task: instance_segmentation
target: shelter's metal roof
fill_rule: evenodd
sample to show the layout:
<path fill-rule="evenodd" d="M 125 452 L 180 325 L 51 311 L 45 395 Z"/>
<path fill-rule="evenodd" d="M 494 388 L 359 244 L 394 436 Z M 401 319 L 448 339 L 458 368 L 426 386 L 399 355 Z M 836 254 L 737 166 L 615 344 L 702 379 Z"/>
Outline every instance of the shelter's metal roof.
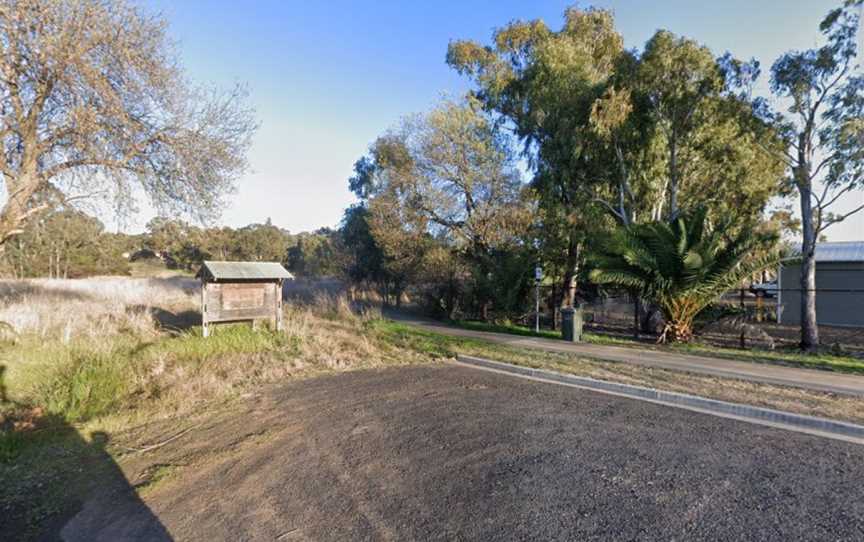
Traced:
<path fill-rule="evenodd" d="M 276 262 L 240 262 L 218 261 L 204 261 L 201 268 L 196 276 L 200 277 L 205 271 L 216 280 L 261 280 L 294 279 L 293 275 L 286 270 L 282 265 Z"/>
<path fill-rule="evenodd" d="M 825 242 L 816 244 L 815 257 L 817 262 L 864 262 L 864 241 L 851 241 L 849 242 Z M 801 255 L 801 247 L 797 246 L 793 248 L 793 257 Z"/>

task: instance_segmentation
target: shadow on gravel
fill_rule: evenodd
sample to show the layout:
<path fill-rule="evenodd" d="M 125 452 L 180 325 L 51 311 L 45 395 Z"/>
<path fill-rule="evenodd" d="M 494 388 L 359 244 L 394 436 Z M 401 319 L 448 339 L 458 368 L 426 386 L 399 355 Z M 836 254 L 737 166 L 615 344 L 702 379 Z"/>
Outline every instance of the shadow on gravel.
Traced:
<path fill-rule="evenodd" d="M 57 416 L 47 415 L 9 400 L 2 379 L 4 366 L 0 366 L 0 540 L 122 541 L 126 540 L 171 541 L 172 537 L 157 517 L 141 499 L 107 449 L 109 434 L 94 431 L 88 440 L 74 427 Z"/>

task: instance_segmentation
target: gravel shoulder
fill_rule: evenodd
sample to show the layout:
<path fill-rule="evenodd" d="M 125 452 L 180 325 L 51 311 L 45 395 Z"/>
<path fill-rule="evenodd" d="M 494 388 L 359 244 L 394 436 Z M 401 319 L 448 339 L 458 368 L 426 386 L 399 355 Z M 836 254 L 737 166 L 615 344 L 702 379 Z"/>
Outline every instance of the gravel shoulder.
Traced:
<path fill-rule="evenodd" d="M 359 371 L 295 382 L 265 390 L 156 450 L 121 457 L 119 463 L 129 483 L 139 485 L 140 502 L 117 497 L 123 489 L 106 490 L 82 505 L 80 511 L 55 533 L 67 540 L 220 539 L 270 540 L 429 539 L 465 540 L 676 539 L 786 540 L 791 539 L 864 539 L 864 447 L 631 400 L 444 364 L 430 365 Z M 180 428 L 162 427 L 168 435 Z"/>

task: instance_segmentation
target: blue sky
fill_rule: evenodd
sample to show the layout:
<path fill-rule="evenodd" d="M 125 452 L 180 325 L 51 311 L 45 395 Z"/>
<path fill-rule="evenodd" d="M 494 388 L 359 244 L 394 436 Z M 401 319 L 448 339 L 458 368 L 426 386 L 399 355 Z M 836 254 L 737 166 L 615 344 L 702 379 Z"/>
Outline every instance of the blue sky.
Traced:
<path fill-rule="evenodd" d="M 461 94 L 469 84 L 443 62 L 449 40 L 468 38 L 488 42 L 494 29 L 514 19 L 543 19 L 550 27 L 558 29 L 564 9 L 573 2 L 546 1 L 368 2 L 321 1 L 149 0 L 144 5 L 168 18 L 171 37 L 177 41 L 182 61 L 194 82 L 227 86 L 239 81 L 248 85 L 261 125 L 249 157 L 254 171 L 241 180 L 231 206 L 223 213 L 222 223 L 237 226 L 269 219 L 292 232 L 337 225 L 344 208 L 354 201 L 346 185 L 355 160 L 365 152 L 370 142 L 406 114 L 426 110 L 442 93 Z M 697 39 L 719 55 L 728 50 L 740 58 L 757 57 L 763 64 L 763 81 L 772 61 L 786 49 L 810 47 L 818 43 L 818 23 L 839 1 L 806 0 L 646 1 L 610 0 L 579 4 L 611 8 L 628 47 L 640 47 L 659 27 Z M 831 241 L 864 237 L 864 215 L 828 231 Z M 137 230 L 149 217 L 146 209 L 130 226 Z"/>

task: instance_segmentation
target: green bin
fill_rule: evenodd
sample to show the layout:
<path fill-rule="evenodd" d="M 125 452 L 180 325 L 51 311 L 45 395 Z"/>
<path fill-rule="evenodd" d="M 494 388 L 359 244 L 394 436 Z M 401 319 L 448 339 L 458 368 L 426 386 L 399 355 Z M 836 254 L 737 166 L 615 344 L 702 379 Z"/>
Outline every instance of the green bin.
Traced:
<path fill-rule="evenodd" d="M 580 342 L 581 340 L 583 325 L 583 308 L 577 305 L 575 308 L 565 308 L 561 310 L 562 320 L 562 337 L 565 341 L 572 342 Z"/>

